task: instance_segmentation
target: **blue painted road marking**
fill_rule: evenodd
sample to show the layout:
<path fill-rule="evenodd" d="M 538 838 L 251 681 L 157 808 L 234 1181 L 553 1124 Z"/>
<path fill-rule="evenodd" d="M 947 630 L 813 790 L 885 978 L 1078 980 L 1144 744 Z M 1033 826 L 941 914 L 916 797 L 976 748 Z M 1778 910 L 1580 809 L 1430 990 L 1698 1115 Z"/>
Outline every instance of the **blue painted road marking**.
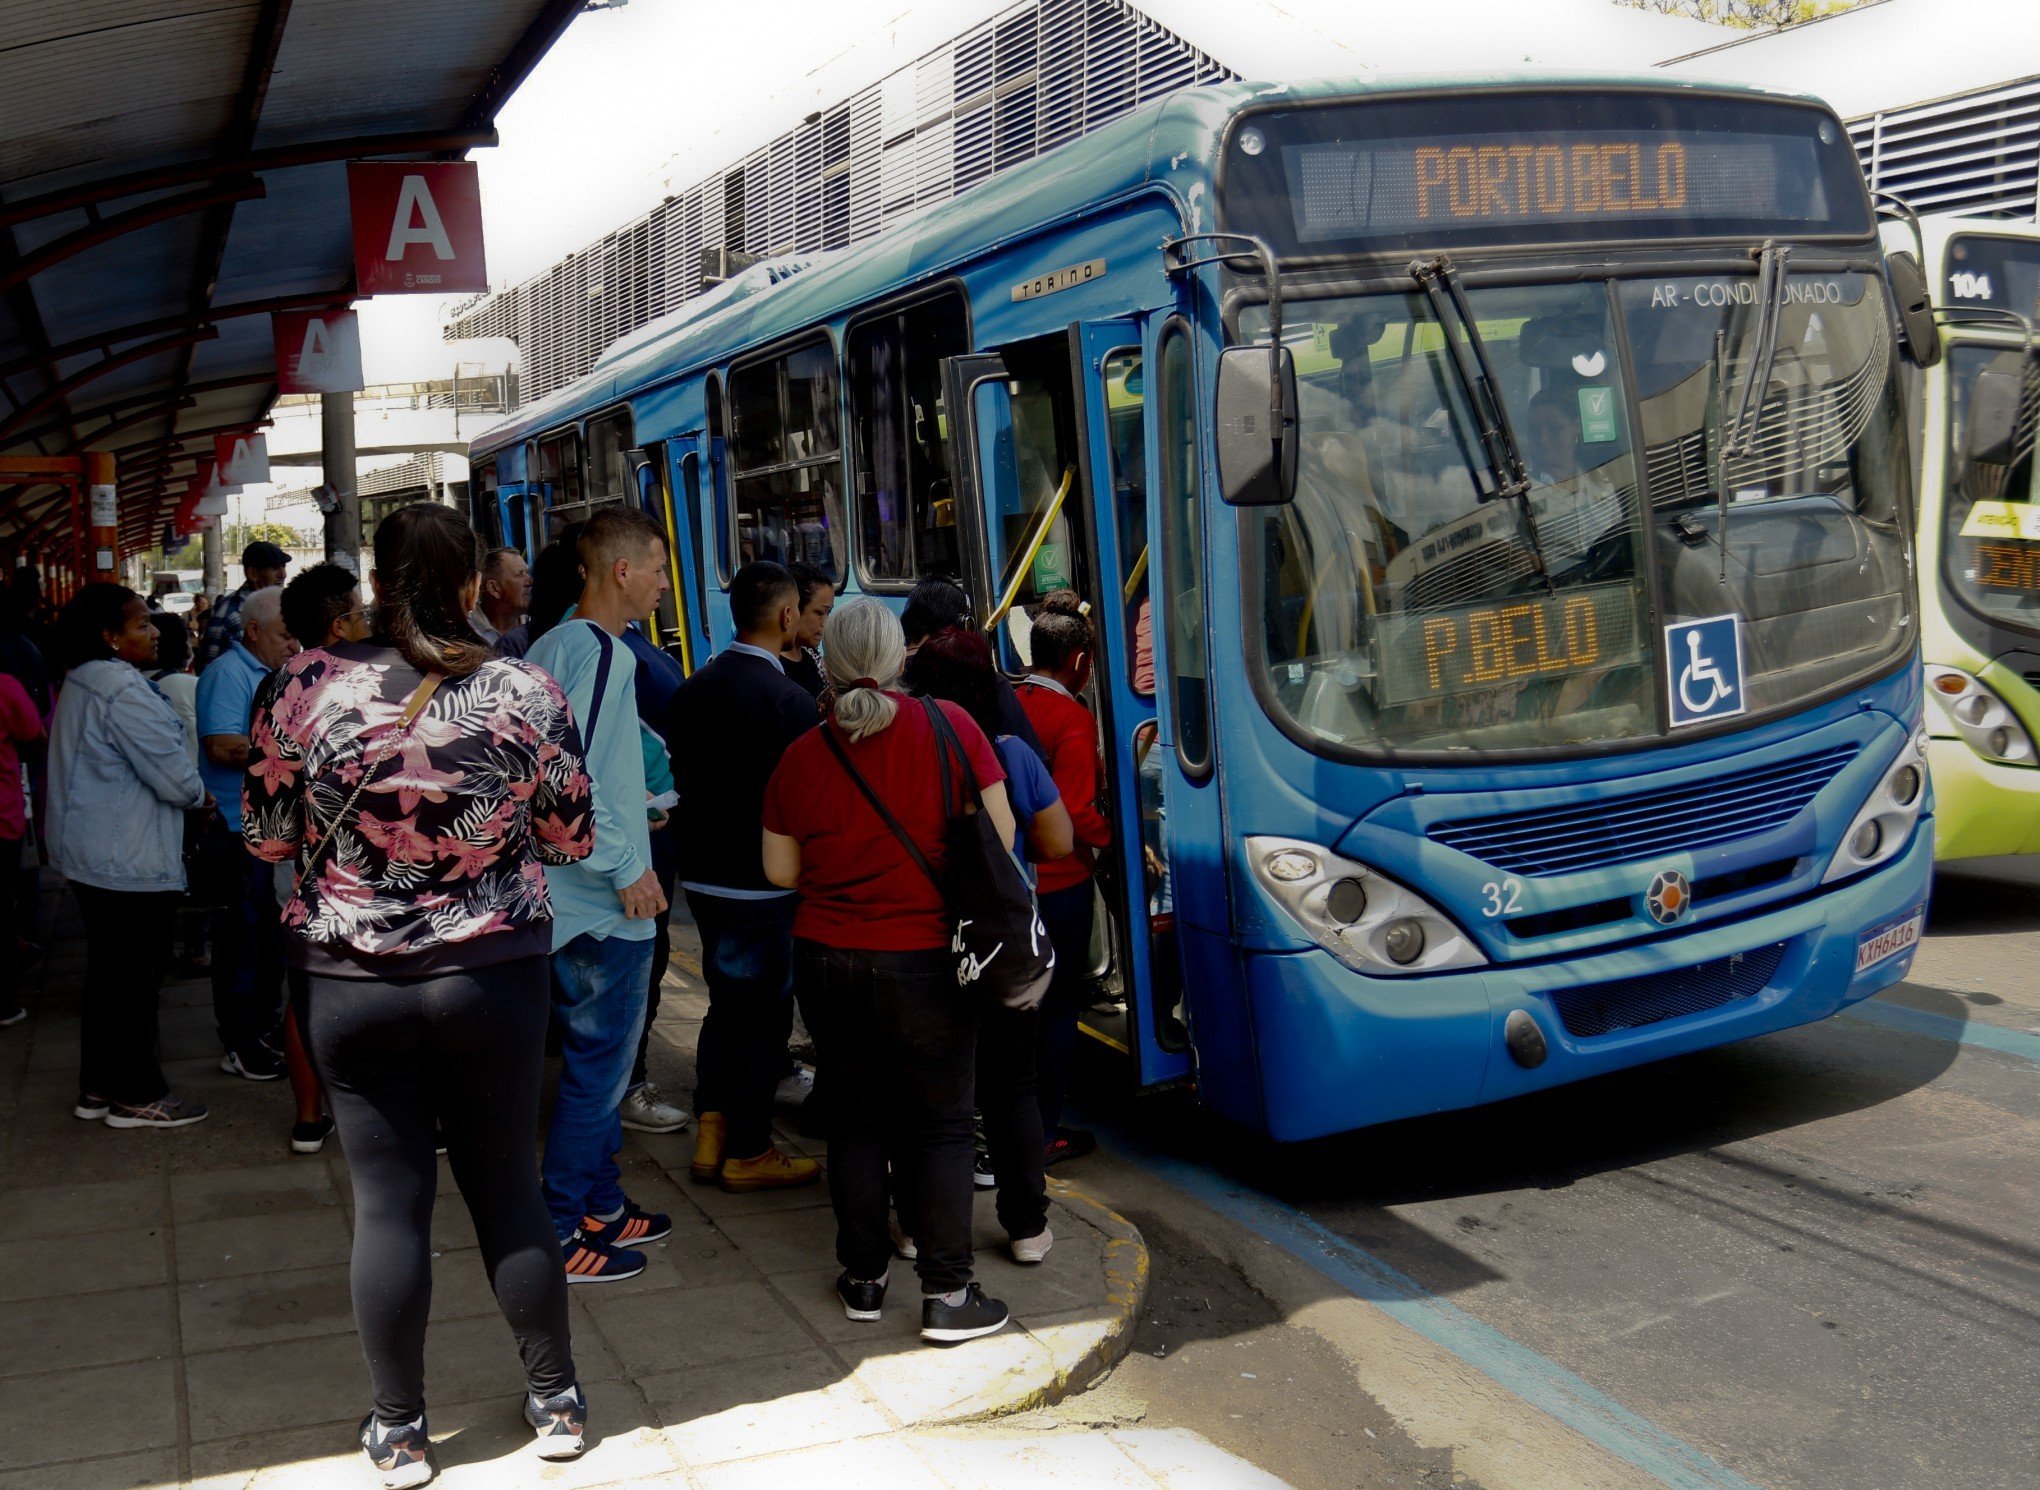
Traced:
<path fill-rule="evenodd" d="M 1936 1039 L 1974 1046 L 2040 1064 L 2040 1035 L 1945 1015 L 1888 1002 L 1869 1000 L 1842 1011 L 1845 1016 L 1887 1028 Z"/>
<path fill-rule="evenodd" d="M 1363 1301 L 1368 1302 L 1591 1441 L 1674 1490 L 1758 1490 L 1749 1481 L 1629 1409 L 1582 1378 L 1424 1289 L 1414 1280 L 1303 1213 L 1206 1170 L 1149 1152 L 1115 1134 L 1112 1145 L 1151 1173 L 1286 1252 Z"/>

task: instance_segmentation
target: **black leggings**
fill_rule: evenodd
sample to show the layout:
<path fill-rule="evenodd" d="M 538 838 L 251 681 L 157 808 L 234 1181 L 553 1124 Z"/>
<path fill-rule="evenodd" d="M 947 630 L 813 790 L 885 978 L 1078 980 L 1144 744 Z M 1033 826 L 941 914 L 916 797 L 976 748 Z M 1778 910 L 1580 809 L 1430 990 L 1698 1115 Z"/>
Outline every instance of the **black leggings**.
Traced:
<path fill-rule="evenodd" d="M 431 1290 L 430 1225 L 436 1191 L 435 1118 L 473 1222 L 492 1289 L 519 1344 L 530 1392 L 547 1398 L 573 1385 L 566 1282 L 558 1244 L 538 1183 L 534 1149 L 550 993 L 547 958 L 533 955 L 463 974 L 385 981 L 309 977 L 293 989 L 299 1023 L 326 1091 L 352 1178 L 356 1211 L 351 1276 L 354 1313 L 373 1385 L 375 1416 L 386 1425 L 408 1423 L 424 1412 L 424 1345 Z"/>

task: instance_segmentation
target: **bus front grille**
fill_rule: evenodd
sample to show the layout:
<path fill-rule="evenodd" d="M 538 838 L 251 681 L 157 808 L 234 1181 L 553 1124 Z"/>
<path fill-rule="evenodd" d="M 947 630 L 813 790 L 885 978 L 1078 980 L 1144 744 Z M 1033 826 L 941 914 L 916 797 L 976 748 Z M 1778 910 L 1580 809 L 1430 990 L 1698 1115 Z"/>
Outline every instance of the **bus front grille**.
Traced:
<path fill-rule="evenodd" d="M 1591 1038 L 1711 1010 L 1762 992 L 1776 972 L 1788 944 L 1780 942 L 1728 957 L 1670 971 L 1553 992 L 1551 998 L 1568 1033 L 1579 1038 Z"/>
<path fill-rule="evenodd" d="M 1649 859 L 1730 843 L 1779 827 L 1799 814 L 1858 751 L 1849 745 L 1672 787 L 1556 807 L 1437 822 L 1428 828 L 1427 837 L 1509 873 L 1548 876 Z"/>

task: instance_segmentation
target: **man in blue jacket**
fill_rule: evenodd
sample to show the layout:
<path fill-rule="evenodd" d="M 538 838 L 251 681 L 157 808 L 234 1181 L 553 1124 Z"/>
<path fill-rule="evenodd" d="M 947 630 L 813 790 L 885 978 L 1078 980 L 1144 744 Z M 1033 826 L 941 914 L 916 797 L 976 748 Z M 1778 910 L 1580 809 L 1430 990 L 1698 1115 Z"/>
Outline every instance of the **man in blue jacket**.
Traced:
<path fill-rule="evenodd" d="M 666 903 L 652 865 L 644 762 L 634 692 L 635 658 L 620 639 L 628 621 L 650 613 L 669 586 L 663 535 L 643 513 L 620 507 L 601 511 L 585 525 L 578 546 L 586 581 L 577 612 L 534 643 L 527 660 L 553 675 L 567 695 L 582 736 L 596 829 L 594 852 L 573 865 L 545 868 L 551 905 L 554 1012 L 562 1043 L 562 1071 L 542 1164 L 543 1185 L 571 1283 L 611 1281 L 641 1274 L 646 1259 L 629 1244 L 659 1241 L 672 1231 L 669 1217 L 643 1211 L 624 1196 L 616 1156 L 623 1140 L 619 1114 L 646 1013 L 656 919 Z"/>

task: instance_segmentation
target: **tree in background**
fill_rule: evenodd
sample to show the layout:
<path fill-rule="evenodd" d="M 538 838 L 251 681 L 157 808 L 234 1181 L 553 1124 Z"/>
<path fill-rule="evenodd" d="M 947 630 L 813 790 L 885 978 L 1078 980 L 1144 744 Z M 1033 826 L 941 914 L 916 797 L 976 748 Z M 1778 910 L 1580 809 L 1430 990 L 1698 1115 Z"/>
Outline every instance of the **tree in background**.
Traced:
<path fill-rule="evenodd" d="M 1733 28 L 1750 29 L 1787 26 L 1858 8 L 1870 0 L 1619 0 L 1630 7 L 1662 14 L 1680 15 Z"/>
<path fill-rule="evenodd" d="M 248 544 L 258 541 L 268 541 L 285 548 L 318 547 L 323 541 L 322 536 L 306 534 L 280 523 L 264 521 L 254 523 L 228 525 L 223 534 L 222 552 L 231 560 L 235 559 Z M 151 568 L 180 569 L 198 569 L 203 565 L 202 537 L 194 537 L 188 544 L 173 553 L 159 556 L 161 562 L 152 562 Z"/>

